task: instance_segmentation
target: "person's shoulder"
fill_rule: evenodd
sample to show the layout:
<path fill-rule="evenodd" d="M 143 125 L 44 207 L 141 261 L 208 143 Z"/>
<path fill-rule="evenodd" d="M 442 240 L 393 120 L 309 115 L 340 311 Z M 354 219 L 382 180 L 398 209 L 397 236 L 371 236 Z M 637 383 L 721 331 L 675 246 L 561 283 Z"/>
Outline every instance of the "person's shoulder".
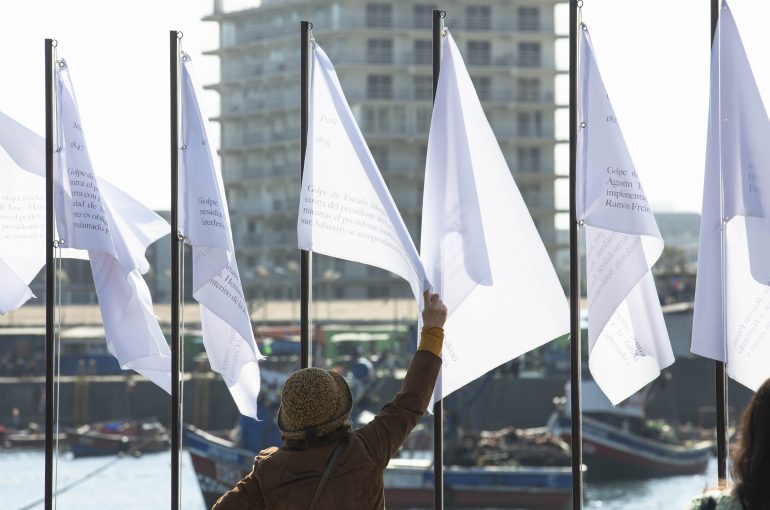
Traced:
<path fill-rule="evenodd" d="M 274 446 L 269 448 L 261 450 L 255 458 L 255 464 L 272 456 L 280 449 Z"/>

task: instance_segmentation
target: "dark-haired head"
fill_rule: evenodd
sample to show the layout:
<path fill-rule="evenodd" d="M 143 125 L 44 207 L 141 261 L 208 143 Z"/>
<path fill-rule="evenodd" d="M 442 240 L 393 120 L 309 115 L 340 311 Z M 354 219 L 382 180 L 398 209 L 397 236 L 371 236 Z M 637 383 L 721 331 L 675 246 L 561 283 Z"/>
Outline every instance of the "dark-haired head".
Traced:
<path fill-rule="evenodd" d="M 770 378 L 755 393 L 744 412 L 741 423 L 739 443 L 734 455 L 733 474 L 736 484 L 734 492 L 745 510 L 770 510 Z"/>

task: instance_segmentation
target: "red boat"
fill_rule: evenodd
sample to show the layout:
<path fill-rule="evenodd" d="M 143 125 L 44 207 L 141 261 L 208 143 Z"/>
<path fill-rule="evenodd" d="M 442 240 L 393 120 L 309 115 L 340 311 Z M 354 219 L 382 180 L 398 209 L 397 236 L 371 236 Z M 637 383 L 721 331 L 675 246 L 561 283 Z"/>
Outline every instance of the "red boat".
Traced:
<path fill-rule="evenodd" d="M 165 427 L 157 421 L 115 420 L 81 427 L 67 431 L 68 442 L 74 457 L 105 456 L 122 454 L 137 455 L 144 453 L 160 452 L 166 450 L 170 445 L 169 435 Z"/>
<path fill-rule="evenodd" d="M 582 381 L 582 410 L 583 458 L 591 478 L 648 478 L 701 473 L 705 471 L 713 448 L 711 441 L 680 440 L 672 428 L 665 423 L 647 421 L 644 410 L 646 395 L 641 391 L 616 407 L 612 406 L 593 381 Z M 555 412 L 548 424 L 552 432 L 569 442 L 571 437 L 571 424 L 568 400 L 566 408 Z M 568 387 L 565 395 L 570 394 Z"/>
<path fill-rule="evenodd" d="M 37 424 L 31 424 L 27 429 L 10 429 L 0 425 L 0 449 L 41 449 L 45 448 L 46 439 L 45 433 L 40 430 Z M 67 437 L 65 433 L 54 434 L 54 440 L 58 439 L 60 447 L 67 445 Z"/>

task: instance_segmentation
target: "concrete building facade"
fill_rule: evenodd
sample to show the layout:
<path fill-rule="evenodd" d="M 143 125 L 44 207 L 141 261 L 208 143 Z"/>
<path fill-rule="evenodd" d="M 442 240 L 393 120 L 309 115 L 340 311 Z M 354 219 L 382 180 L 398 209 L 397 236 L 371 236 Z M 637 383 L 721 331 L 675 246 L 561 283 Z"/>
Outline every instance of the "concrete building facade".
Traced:
<path fill-rule="evenodd" d="M 299 292 L 296 222 L 299 192 L 300 142 L 300 19 L 312 20 L 314 37 L 333 61 L 349 103 L 408 228 L 418 245 L 425 159 L 432 108 L 432 61 L 431 28 L 433 3 L 422 0 L 384 1 L 344 0 L 263 0 L 259 8 L 223 13 L 220 2 L 214 3 L 214 13 L 204 19 L 220 24 L 220 47 L 207 53 L 220 57 L 221 82 L 207 86 L 220 94 L 221 158 L 237 254 L 248 299 L 297 299 Z M 447 11 L 446 23 L 461 50 L 488 117 L 516 181 L 545 242 L 552 252 L 556 249 L 554 182 L 555 114 L 555 46 L 554 9 L 559 0 L 446 0 L 439 6 Z M 385 298 L 410 295 L 409 285 L 381 270 L 317 255 L 313 258 L 313 283 L 315 299 Z"/>

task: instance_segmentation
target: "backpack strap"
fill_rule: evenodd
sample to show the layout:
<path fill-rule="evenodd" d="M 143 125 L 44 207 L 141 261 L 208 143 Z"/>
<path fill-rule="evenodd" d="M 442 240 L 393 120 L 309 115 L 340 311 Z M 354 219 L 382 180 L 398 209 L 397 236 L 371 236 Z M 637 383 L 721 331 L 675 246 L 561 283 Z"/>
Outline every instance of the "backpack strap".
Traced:
<path fill-rule="evenodd" d="M 307 510 L 315 510 L 321 494 L 325 486 L 334 465 L 337 459 L 347 444 L 347 441 L 343 440 L 338 444 L 328 459 L 327 464 L 320 481 L 317 487 L 310 504 Z"/>

